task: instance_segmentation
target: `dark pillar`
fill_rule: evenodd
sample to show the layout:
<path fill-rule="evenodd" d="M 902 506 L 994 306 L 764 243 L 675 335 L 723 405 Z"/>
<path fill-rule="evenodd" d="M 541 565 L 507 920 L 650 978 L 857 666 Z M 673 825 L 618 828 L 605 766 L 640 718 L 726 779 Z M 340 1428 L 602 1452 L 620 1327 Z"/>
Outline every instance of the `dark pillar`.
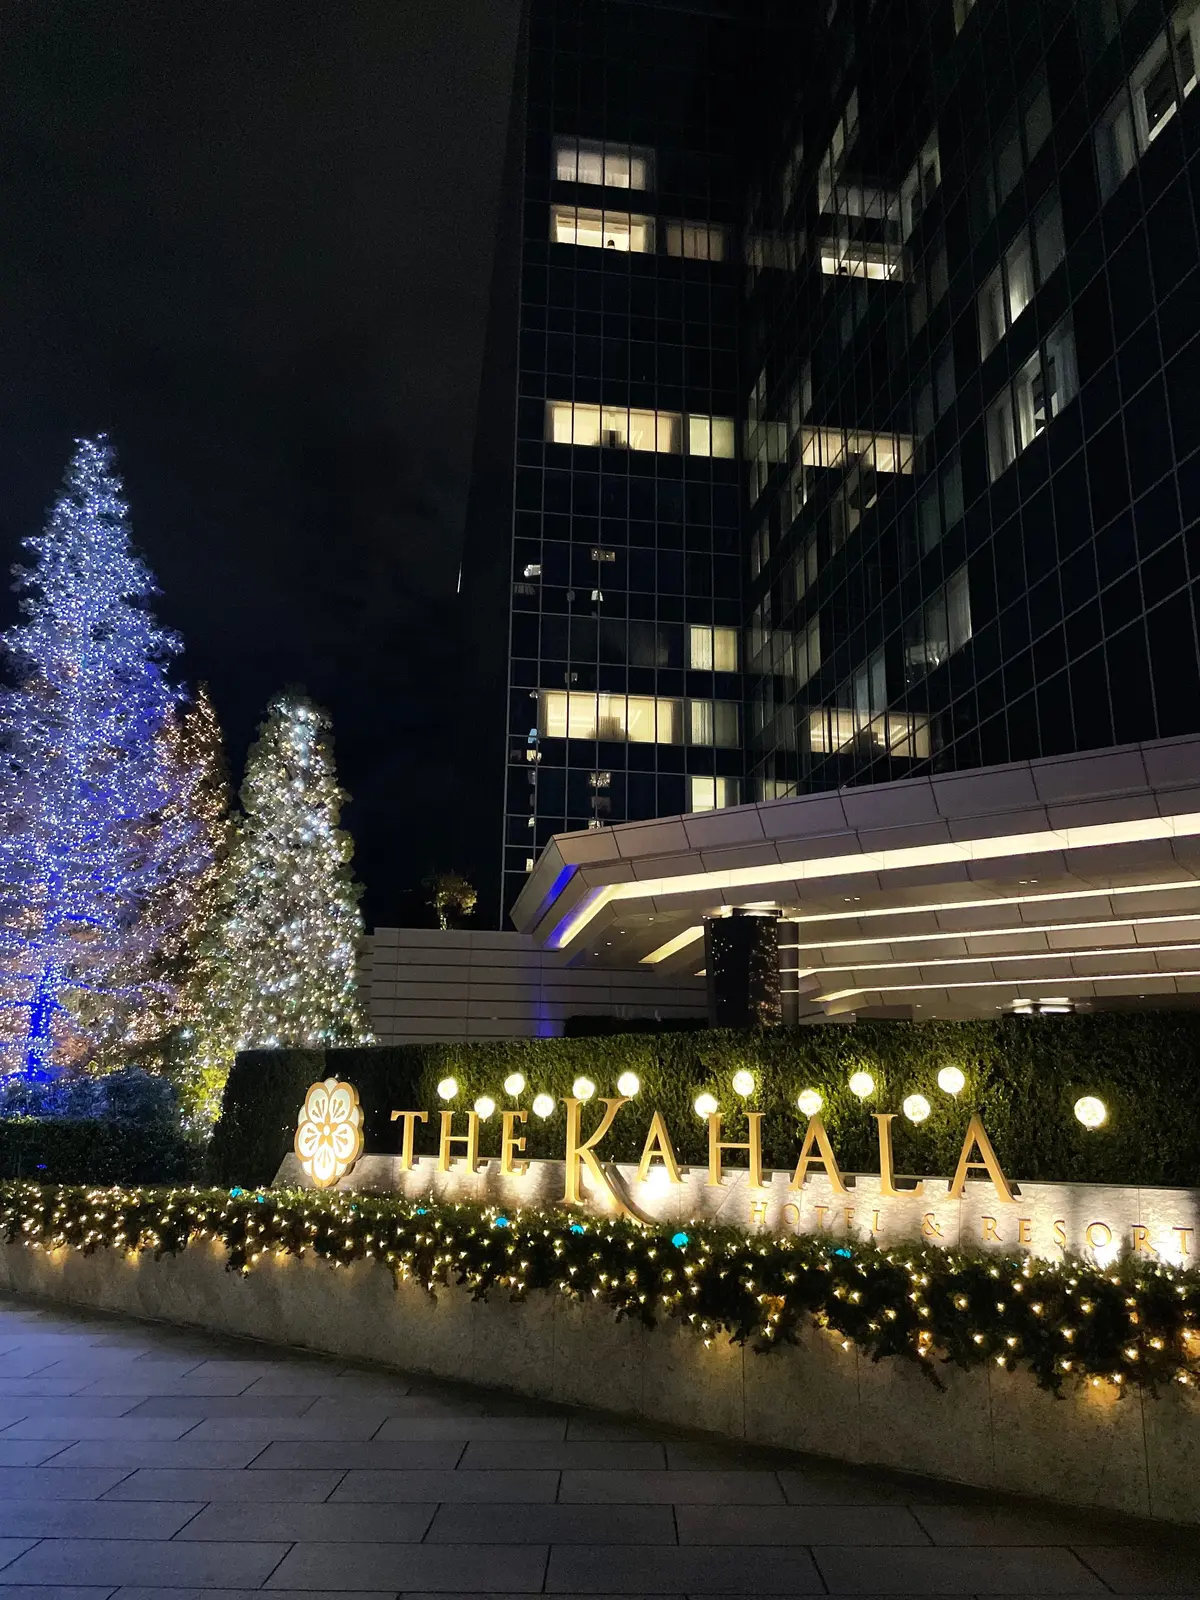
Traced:
<path fill-rule="evenodd" d="M 782 1016 L 778 947 L 778 922 L 775 913 L 734 910 L 732 916 L 708 918 L 705 922 L 705 962 L 709 1026 L 732 1028 L 779 1026 Z"/>

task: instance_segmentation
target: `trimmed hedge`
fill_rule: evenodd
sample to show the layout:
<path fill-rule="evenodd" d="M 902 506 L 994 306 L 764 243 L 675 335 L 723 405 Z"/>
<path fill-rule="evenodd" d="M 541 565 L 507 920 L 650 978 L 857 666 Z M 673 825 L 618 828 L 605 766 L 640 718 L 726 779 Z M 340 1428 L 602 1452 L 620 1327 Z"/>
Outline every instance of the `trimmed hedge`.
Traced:
<path fill-rule="evenodd" d="M 40 1183 L 132 1184 L 185 1182 L 197 1175 L 200 1163 L 198 1147 L 185 1141 L 171 1124 L 160 1121 L 140 1124 L 97 1119 L 24 1117 L 0 1120 L 0 1179 L 30 1178 Z"/>
<path fill-rule="evenodd" d="M 641 1079 L 641 1093 L 619 1115 L 602 1148 L 608 1159 L 637 1160 L 654 1109 L 664 1112 L 681 1162 L 704 1163 L 708 1132 L 692 1107 L 697 1092 L 708 1088 L 726 1113 L 725 1139 L 744 1137 L 744 1108 L 764 1111 L 764 1160 L 767 1167 L 791 1167 L 807 1121 L 795 1106 L 799 1091 L 813 1086 L 825 1096 L 824 1117 L 844 1171 L 878 1171 L 875 1111 L 900 1111 L 903 1098 L 918 1091 L 929 1099 L 933 1113 L 918 1127 L 899 1116 L 893 1126 L 898 1172 L 952 1175 L 970 1112 L 979 1111 L 1006 1171 L 1013 1180 L 1200 1185 L 1200 1013 L 1146 1012 L 968 1022 L 882 1022 L 737 1033 L 717 1030 L 588 1038 L 249 1052 L 239 1055 L 226 1087 L 222 1114 L 210 1147 L 210 1175 L 218 1182 L 254 1185 L 269 1184 L 293 1141 L 296 1118 L 308 1084 L 331 1074 L 354 1083 L 364 1107 L 367 1152 L 396 1152 L 400 1129 L 389 1121 L 392 1109 L 428 1110 L 431 1120 L 418 1130 L 417 1149 L 436 1150 L 439 1079 L 454 1075 L 460 1087 L 453 1106 L 466 1110 L 484 1092 L 501 1106 L 528 1105 L 543 1090 L 560 1101 L 580 1074 L 595 1081 L 598 1097 L 615 1094 L 618 1075 L 632 1069 Z M 527 1155 L 562 1157 L 565 1117 L 560 1105 L 546 1121 L 529 1115 Z M 1108 1124 L 1089 1133 L 1073 1117 L 1074 1102 L 1084 1094 L 1098 1095 L 1108 1107 Z M 962 1068 L 968 1085 L 957 1100 L 937 1089 L 937 1072 L 949 1064 Z M 873 1073 L 877 1093 L 864 1104 L 849 1091 L 848 1078 L 861 1067 Z M 732 1093 L 730 1078 L 741 1067 L 756 1073 L 756 1093 L 744 1104 Z M 481 1153 L 498 1154 L 499 1116 L 481 1126 Z M 528 1087 L 516 1101 L 504 1094 L 503 1081 L 512 1072 L 523 1073 Z M 596 1126 L 602 1110 L 596 1102 L 584 1110 L 584 1133 Z"/>

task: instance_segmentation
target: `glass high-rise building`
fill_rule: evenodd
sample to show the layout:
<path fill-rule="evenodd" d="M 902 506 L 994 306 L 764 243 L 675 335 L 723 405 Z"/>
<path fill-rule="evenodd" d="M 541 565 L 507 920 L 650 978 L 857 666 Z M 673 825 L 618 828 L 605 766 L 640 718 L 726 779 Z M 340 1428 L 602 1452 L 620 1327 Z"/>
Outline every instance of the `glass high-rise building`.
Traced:
<path fill-rule="evenodd" d="M 1200 257 L 1199 0 L 826 0 L 812 4 L 530 0 L 516 93 L 464 584 L 476 619 L 470 734 L 486 767 L 475 844 L 507 907 L 553 833 L 1200 730 L 1200 678 L 1192 587 L 1200 572 Z"/>

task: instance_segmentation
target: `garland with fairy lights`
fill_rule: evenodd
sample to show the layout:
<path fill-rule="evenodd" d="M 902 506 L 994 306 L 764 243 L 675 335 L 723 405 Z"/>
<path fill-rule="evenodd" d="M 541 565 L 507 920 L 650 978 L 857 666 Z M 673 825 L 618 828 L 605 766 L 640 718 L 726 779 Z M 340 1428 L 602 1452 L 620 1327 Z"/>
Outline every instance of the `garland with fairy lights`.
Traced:
<path fill-rule="evenodd" d="M 845 1244 L 816 1236 L 782 1239 L 693 1224 L 674 1230 L 554 1212 L 504 1211 L 492 1205 L 438 1204 L 338 1192 L 54 1187 L 13 1181 L 0 1185 L 0 1236 L 34 1249 L 152 1251 L 158 1258 L 207 1239 L 225 1246 L 230 1271 L 248 1272 L 262 1256 L 316 1256 L 337 1267 L 370 1260 L 430 1292 L 457 1283 L 481 1299 L 495 1290 L 518 1300 L 533 1292 L 556 1292 L 653 1326 L 663 1316 L 687 1321 L 708 1344 L 721 1334 L 762 1352 L 796 1341 L 813 1325 L 874 1360 L 895 1356 L 915 1361 L 937 1385 L 943 1363 L 969 1369 L 990 1363 L 1031 1373 L 1043 1389 L 1058 1391 L 1068 1381 L 1147 1387 L 1200 1382 L 1200 1272 L 1128 1258 L 1104 1270 L 1072 1258 L 1060 1263 L 947 1250 Z"/>

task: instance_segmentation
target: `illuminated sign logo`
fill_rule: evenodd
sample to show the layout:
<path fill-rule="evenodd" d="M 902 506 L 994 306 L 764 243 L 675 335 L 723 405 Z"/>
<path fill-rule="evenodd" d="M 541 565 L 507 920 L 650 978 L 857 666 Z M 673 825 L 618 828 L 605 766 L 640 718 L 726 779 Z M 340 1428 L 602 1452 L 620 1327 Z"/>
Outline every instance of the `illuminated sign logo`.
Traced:
<path fill-rule="evenodd" d="M 299 1115 L 294 1143 L 295 1154 L 306 1176 L 319 1189 L 331 1187 L 351 1170 L 364 1149 L 363 1114 L 356 1089 L 351 1084 L 332 1078 L 310 1085 Z"/>

